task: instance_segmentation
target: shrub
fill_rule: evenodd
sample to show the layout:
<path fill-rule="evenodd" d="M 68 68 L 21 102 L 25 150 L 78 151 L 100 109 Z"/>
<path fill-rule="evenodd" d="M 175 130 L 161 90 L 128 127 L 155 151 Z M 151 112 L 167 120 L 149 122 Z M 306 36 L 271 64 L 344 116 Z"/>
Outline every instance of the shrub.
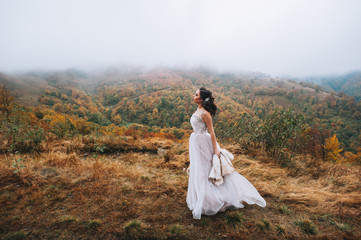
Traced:
<path fill-rule="evenodd" d="M 283 110 L 279 112 L 276 110 L 273 114 L 269 115 L 263 120 L 262 133 L 262 145 L 267 154 L 273 158 L 277 158 L 285 154 L 285 148 L 290 148 L 291 149 L 295 147 L 289 144 L 291 143 L 295 144 L 295 141 L 292 141 L 300 135 L 303 130 L 303 116 L 295 114 L 292 108 L 289 108 L 287 111 Z"/>
<path fill-rule="evenodd" d="M 317 234 L 317 231 L 315 226 L 311 220 L 307 219 L 300 219 L 302 220 L 297 220 L 293 222 L 300 227 L 302 231 L 308 234 L 314 235 Z"/>
<path fill-rule="evenodd" d="M 38 126 L 31 120 L 31 116 L 25 107 L 15 106 L 14 107 L 9 114 L 8 118 L 2 114 L 0 114 L 0 134 L 7 142 L 6 147 L 8 151 L 13 152 L 18 151 L 23 152 L 27 152 L 38 151 L 41 147 L 40 143 L 45 139 L 44 134 L 44 129 Z"/>
<path fill-rule="evenodd" d="M 284 206 L 280 206 L 279 209 L 279 210 L 281 213 L 290 214 L 290 212 L 291 212 L 287 206 L 283 205 Z"/>
<path fill-rule="evenodd" d="M 340 230 L 348 233 L 351 233 L 352 226 L 346 223 L 335 223 L 336 227 Z"/>
<path fill-rule="evenodd" d="M 96 123 L 102 126 L 107 126 L 111 124 L 111 123 L 102 113 L 98 112 L 92 113 L 91 112 L 86 114 L 88 118 L 88 121 L 91 122 Z"/>
<path fill-rule="evenodd" d="M 261 221 L 264 225 L 266 229 L 270 229 L 270 222 L 268 220 L 264 219 L 261 220 Z"/>
<path fill-rule="evenodd" d="M 268 220 L 264 219 L 261 220 L 261 221 L 256 224 L 260 231 L 264 231 L 266 228 L 268 231 L 271 227 L 270 222 Z"/>
<path fill-rule="evenodd" d="M 127 222 L 126 222 L 123 228 L 126 233 L 126 234 L 130 235 L 134 235 L 133 236 L 140 232 L 141 232 L 143 223 L 141 221 L 137 220 L 131 220 Z"/>
<path fill-rule="evenodd" d="M 57 114 L 53 116 L 52 115 L 50 123 L 51 131 L 51 132 L 55 134 L 57 137 L 62 138 L 66 136 L 74 136 L 77 132 L 76 126 L 70 120 L 66 115 L 58 114 Z"/>
<path fill-rule="evenodd" d="M 79 222 L 79 218 L 69 215 L 64 215 L 59 218 L 59 222 L 64 223 Z"/>
<path fill-rule="evenodd" d="M 241 226 L 244 221 L 244 218 L 242 213 L 236 212 L 229 212 L 231 213 L 227 213 L 225 217 L 226 224 L 234 228 Z"/>
<path fill-rule="evenodd" d="M 23 158 L 19 157 L 17 157 L 14 159 L 13 160 L 12 168 L 14 169 L 13 171 L 14 173 L 18 173 L 20 176 L 20 169 L 24 168 L 26 166 L 23 163 Z M 19 152 L 16 152 L 16 155 L 19 155 Z"/>
<path fill-rule="evenodd" d="M 254 148 L 262 147 L 268 156 L 278 160 L 281 166 L 289 166 L 293 156 L 293 152 L 297 147 L 300 142 L 295 140 L 300 136 L 304 128 L 303 122 L 304 118 L 301 114 L 296 115 L 292 107 L 288 109 L 280 111 L 276 110 L 271 114 L 256 114 L 254 117 L 247 113 L 243 113 L 239 118 L 235 124 L 221 123 L 217 125 L 222 129 L 228 129 L 220 132 L 221 137 L 230 136 L 242 146 L 246 148 L 252 144 Z"/>
<path fill-rule="evenodd" d="M 101 223 L 101 221 L 96 219 L 95 220 L 91 220 L 87 223 L 87 227 L 90 229 L 98 229 L 96 228 L 100 227 Z"/>
<path fill-rule="evenodd" d="M 188 235 L 188 232 L 187 231 L 183 226 L 175 224 L 174 226 L 173 224 L 173 226 L 169 228 L 169 231 L 176 236 L 180 237 L 184 237 Z"/>
<path fill-rule="evenodd" d="M 285 227 L 282 225 L 276 224 L 275 227 L 276 225 L 276 230 L 277 234 L 281 234 L 281 235 L 285 236 L 286 232 Z"/>

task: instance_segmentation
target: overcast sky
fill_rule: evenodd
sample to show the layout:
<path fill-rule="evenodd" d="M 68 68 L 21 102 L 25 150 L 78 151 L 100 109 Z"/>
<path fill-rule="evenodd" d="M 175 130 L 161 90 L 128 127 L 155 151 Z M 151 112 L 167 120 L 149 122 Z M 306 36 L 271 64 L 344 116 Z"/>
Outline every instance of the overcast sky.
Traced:
<path fill-rule="evenodd" d="M 126 64 L 151 67 L 160 66 L 207 66 L 223 71 L 258 71 L 277 76 L 285 75 L 298 76 L 321 74 L 343 73 L 352 70 L 361 70 L 361 0 L 355 0 L 168 0 L 8 0 L 0 0 L 0 71 L 10 72 L 18 70 L 80 68 L 90 69 L 94 68 Z"/>

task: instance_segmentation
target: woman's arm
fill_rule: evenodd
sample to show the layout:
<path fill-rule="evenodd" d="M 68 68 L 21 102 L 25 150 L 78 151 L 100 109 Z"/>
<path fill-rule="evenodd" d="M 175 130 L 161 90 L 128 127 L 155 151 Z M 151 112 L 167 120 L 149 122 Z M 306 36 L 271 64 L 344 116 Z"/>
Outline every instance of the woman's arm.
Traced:
<path fill-rule="evenodd" d="M 217 147 L 217 143 L 216 138 L 213 127 L 212 118 L 209 112 L 205 111 L 205 112 L 202 116 L 203 119 L 206 124 L 206 125 L 211 136 L 212 143 L 214 151 L 214 152 L 218 157 L 220 156 L 220 152 Z"/>

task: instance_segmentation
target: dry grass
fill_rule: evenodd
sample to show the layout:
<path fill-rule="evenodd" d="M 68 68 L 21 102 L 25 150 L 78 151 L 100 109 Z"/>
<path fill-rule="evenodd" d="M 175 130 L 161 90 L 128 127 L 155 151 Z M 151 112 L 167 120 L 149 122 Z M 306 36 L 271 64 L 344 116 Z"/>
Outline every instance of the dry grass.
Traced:
<path fill-rule="evenodd" d="M 90 238 L 113 239 L 145 238 L 166 239 L 219 239 L 226 238 L 265 239 L 277 239 L 282 238 L 303 239 L 312 237 L 299 226 L 303 218 L 313 223 L 318 232 L 313 237 L 328 239 L 348 238 L 355 239 L 361 235 L 360 227 L 361 209 L 360 167 L 337 165 L 326 163 L 315 163 L 311 160 L 297 161 L 294 169 L 281 168 L 260 154 L 252 158 L 239 154 L 235 154 L 234 164 L 238 172 L 244 176 L 256 187 L 267 202 L 266 208 L 246 204 L 245 208 L 218 214 L 211 217 L 203 216 L 201 220 L 194 220 L 185 202 L 188 180 L 188 176 L 182 169 L 188 165 L 188 142 L 176 143 L 168 140 L 150 139 L 145 143 L 140 140 L 133 143 L 138 146 L 150 146 L 165 149 L 167 153 L 159 154 L 152 152 L 131 152 L 107 154 L 107 155 L 80 152 L 82 141 L 69 141 L 49 143 L 44 153 L 21 155 L 25 167 L 15 174 L 11 166 L 14 156 L 1 155 L 0 170 L 0 238 L 16 236 L 32 239 L 86 239 Z M 239 216 L 242 214 L 242 227 L 234 228 L 229 225 L 230 216 Z M 237 146 L 224 146 L 232 152 L 237 152 Z"/>

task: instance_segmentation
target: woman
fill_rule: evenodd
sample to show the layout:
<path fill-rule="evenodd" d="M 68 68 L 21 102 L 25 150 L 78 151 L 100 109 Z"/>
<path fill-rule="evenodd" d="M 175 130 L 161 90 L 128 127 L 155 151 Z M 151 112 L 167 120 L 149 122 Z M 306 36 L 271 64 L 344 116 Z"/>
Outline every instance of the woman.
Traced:
<path fill-rule="evenodd" d="M 224 176 L 224 183 L 218 186 L 214 185 L 208 177 L 212 166 L 212 162 L 213 154 L 220 156 L 220 148 L 217 142 L 213 128 L 212 117 L 216 114 L 217 107 L 214 103 L 214 98 L 211 91 L 201 87 L 193 96 L 193 100 L 198 106 L 197 110 L 195 111 L 190 120 L 192 127 L 194 131 L 191 135 L 189 141 L 189 149 L 190 165 L 187 171 L 189 175 L 188 189 L 186 201 L 190 210 L 192 210 L 193 218 L 200 219 L 202 214 L 209 215 L 213 215 L 220 211 L 225 211 L 228 207 L 239 208 L 245 207 L 241 202 L 246 202 L 249 204 L 256 204 L 262 207 L 266 207 L 266 202 L 260 195 L 253 185 L 245 178 L 237 172 Z"/>

